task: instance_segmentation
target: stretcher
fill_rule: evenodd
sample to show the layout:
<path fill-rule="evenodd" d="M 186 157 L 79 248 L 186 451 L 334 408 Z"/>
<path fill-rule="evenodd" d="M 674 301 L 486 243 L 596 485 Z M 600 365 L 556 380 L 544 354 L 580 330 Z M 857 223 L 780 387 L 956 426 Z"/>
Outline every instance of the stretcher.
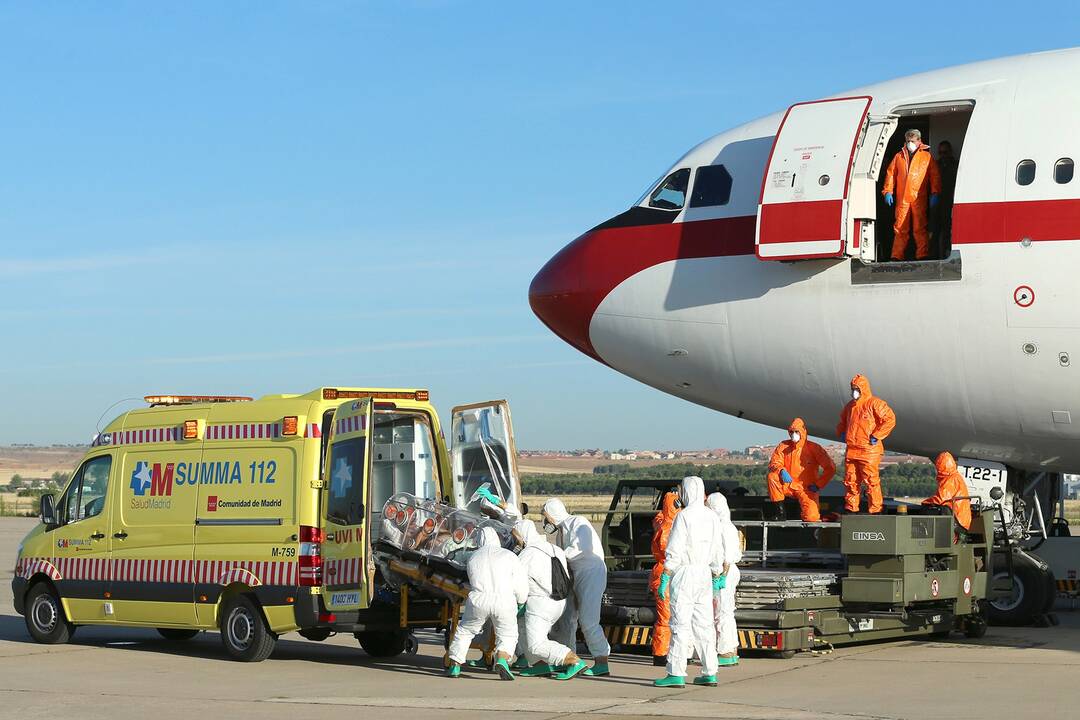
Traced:
<path fill-rule="evenodd" d="M 462 606 L 469 592 L 466 563 L 478 547 L 483 528 L 491 528 L 496 532 L 505 548 L 512 549 L 515 545 L 511 526 L 486 515 L 406 493 L 400 493 L 392 496 L 384 505 L 374 555 L 379 572 L 387 585 L 397 591 L 399 598 L 399 625 L 404 631 L 412 625 L 430 625 L 430 620 L 412 621 L 410 613 L 410 603 L 417 600 L 429 606 L 432 600 L 441 601 L 441 627 L 445 628 L 447 644 L 455 631 Z M 479 636 L 473 645 L 483 653 L 485 663 L 491 665 L 494 637 Z"/>

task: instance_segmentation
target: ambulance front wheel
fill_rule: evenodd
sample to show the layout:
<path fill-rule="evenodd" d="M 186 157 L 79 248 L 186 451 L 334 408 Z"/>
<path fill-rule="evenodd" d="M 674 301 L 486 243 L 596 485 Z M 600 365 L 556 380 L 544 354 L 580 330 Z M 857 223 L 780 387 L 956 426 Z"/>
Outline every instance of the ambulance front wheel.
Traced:
<path fill-rule="evenodd" d="M 237 595 L 226 602 L 221 615 L 220 628 L 223 645 L 230 656 L 237 660 L 248 662 L 259 662 L 269 657 L 275 646 L 277 637 L 268 627 L 261 611 L 254 601 L 246 595 Z"/>
<path fill-rule="evenodd" d="M 47 644 L 62 644 L 68 642 L 74 632 L 74 626 L 68 620 L 59 598 L 55 591 L 47 582 L 42 581 L 35 584 L 27 594 L 25 610 L 25 621 L 29 632 L 36 642 Z"/>

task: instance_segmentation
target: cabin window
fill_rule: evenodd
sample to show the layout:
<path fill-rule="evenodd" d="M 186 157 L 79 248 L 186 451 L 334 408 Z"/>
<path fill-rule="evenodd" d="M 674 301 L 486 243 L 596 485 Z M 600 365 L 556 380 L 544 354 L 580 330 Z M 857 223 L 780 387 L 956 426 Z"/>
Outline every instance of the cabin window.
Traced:
<path fill-rule="evenodd" d="M 667 176 L 654 191 L 650 194 L 648 206 L 655 208 L 669 210 L 681 210 L 684 205 L 690 177 L 690 171 L 687 167 L 676 171 Z"/>
<path fill-rule="evenodd" d="M 1019 162 L 1016 168 L 1015 178 L 1018 185 L 1024 186 L 1029 185 L 1035 180 L 1036 166 L 1034 160 L 1026 159 Z"/>
<path fill-rule="evenodd" d="M 699 207 L 720 206 L 725 205 L 729 202 L 732 188 L 732 177 L 723 164 L 698 167 L 696 171 L 693 191 L 690 203 L 691 208 Z"/>
<path fill-rule="evenodd" d="M 1054 170 L 1054 179 L 1057 184 L 1067 184 L 1073 179 L 1074 171 L 1074 163 L 1072 159 L 1068 158 L 1061 158 L 1055 163 Z"/>
<path fill-rule="evenodd" d="M 109 480 L 111 465 L 111 456 L 106 455 L 93 458 L 84 463 L 69 485 L 57 508 L 59 525 L 77 522 L 98 515 L 103 511 Z"/>

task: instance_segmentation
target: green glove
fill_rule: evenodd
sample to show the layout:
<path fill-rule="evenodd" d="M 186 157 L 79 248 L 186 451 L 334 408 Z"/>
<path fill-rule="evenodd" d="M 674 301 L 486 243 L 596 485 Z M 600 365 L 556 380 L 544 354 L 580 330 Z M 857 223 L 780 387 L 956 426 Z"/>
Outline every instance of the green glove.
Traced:
<path fill-rule="evenodd" d="M 713 577 L 713 591 L 716 592 L 726 587 L 726 575 L 721 575 Z"/>
<path fill-rule="evenodd" d="M 526 611 L 526 604 L 518 604 L 517 616 L 520 617 L 524 616 Z"/>
<path fill-rule="evenodd" d="M 661 600 L 666 599 L 668 587 L 670 582 L 670 577 L 667 573 L 663 573 L 661 576 L 657 593 L 657 598 Z"/>
<path fill-rule="evenodd" d="M 476 495 L 481 498 L 485 499 L 497 506 L 501 504 L 501 499 L 490 491 L 489 487 L 485 486 L 476 491 Z"/>

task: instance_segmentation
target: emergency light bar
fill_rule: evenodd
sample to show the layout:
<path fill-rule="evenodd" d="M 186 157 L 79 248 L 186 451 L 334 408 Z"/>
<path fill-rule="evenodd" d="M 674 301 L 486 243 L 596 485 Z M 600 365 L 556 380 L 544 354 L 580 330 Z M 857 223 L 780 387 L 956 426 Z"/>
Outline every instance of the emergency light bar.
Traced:
<path fill-rule="evenodd" d="M 198 403 L 213 403 L 236 402 L 252 401 L 253 397 L 241 396 L 192 395 L 149 395 L 144 397 L 144 401 L 152 406 L 171 405 L 180 405 Z"/>
<path fill-rule="evenodd" d="M 322 392 L 324 400 L 367 398 L 378 399 L 410 399 L 426 403 L 429 399 L 429 390 L 403 391 L 380 391 L 358 390 L 341 390 L 333 388 L 324 388 Z"/>

